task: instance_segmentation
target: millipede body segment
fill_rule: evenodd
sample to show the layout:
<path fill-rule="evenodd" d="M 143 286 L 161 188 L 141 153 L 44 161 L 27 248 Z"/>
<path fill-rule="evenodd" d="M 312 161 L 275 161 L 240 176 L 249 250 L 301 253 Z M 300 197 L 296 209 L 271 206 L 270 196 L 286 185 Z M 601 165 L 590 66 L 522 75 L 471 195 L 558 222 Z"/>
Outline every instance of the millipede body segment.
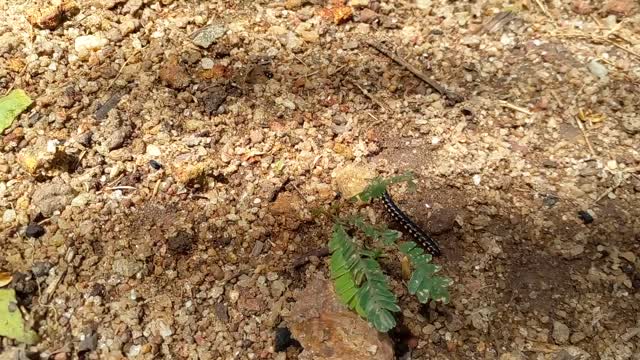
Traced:
<path fill-rule="evenodd" d="M 407 216 L 393 201 L 390 195 L 386 190 L 383 197 L 383 202 L 386 209 L 389 213 L 415 240 L 422 247 L 433 256 L 439 256 L 441 252 L 438 245 L 435 240 L 424 231 Z"/>

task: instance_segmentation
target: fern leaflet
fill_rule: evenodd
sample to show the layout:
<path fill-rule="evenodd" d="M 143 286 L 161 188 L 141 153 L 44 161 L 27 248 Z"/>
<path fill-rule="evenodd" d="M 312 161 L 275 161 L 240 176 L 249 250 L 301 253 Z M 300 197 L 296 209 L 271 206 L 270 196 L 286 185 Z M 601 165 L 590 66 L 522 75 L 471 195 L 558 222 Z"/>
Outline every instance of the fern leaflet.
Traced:
<path fill-rule="evenodd" d="M 410 294 L 415 295 L 421 303 L 426 303 L 431 299 L 435 301 L 440 301 L 446 304 L 449 302 L 449 296 L 448 287 L 452 284 L 452 280 L 435 275 L 441 268 L 431 262 L 432 256 L 428 254 L 414 242 L 404 242 L 399 245 L 400 251 L 407 255 L 415 269 L 407 285 Z"/>

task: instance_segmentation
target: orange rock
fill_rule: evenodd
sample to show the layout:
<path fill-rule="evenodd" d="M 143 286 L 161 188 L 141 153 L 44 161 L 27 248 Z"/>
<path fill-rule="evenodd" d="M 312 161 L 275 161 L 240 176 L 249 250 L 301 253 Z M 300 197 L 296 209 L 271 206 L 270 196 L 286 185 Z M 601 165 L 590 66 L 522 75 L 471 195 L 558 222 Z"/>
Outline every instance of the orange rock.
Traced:
<path fill-rule="evenodd" d="M 581 15 L 587 15 L 591 14 L 594 10 L 592 6 L 590 5 L 588 1 L 584 0 L 574 0 L 571 7 L 573 12 L 574 12 Z"/>
<path fill-rule="evenodd" d="M 206 80 L 225 78 L 230 78 L 231 74 L 230 69 L 223 65 L 217 64 L 210 69 L 203 70 L 199 73 L 199 77 Z"/>
<path fill-rule="evenodd" d="M 67 19 L 75 15 L 79 12 L 79 6 L 72 0 L 67 0 L 56 6 L 51 6 L 41 10 L 34 10 L 34 12 L 28 15 L 28 21 L 35 27 L 52 30 L 56 28 Z"/>
<path fill-rule="evenodd" d="M 338 5 L 337 6 L 326 8 L 321 11 L 321 15 L 326 18 L 333 19 L 334 23 L 338 25 L 343 23 L 351 19 L 353 15 L 353 10 L 350 6 Z"/>
<path fill-rule="evenodd" d="M 297 217 L 298 211 L 302 205 L 302 199 L 296 194 L 288 192 L 282 192 L 271 205 L 270 209 L 272 214 L 275 215 Z"/>
<path fill-rule="evenodd" d="M 378 332 L 364 320 L 349 310 L 339 302 L 333 289 L 333 285 L 329 280 L 315 279 L 298 296 L 295 304 L 287 321 L 294 338 L 300 342 L 304 350 L 299 356 L 299 359 L 334 360 L 342 359 L 357 360 L 390 360 L 394 358 L 392 343 L 388 335 Z"/>
<path fill-rule="evenodd" d="M 162 65 L 159 72 L 159 76 L 162 81 L 170 87 L 174 89 L 180 89 L 184 88 L 188 86 L 191 80 L 189 75 L 183 67 L 179 65 L 176 59 L 173 59 L 168 62 Z"/>
<path fill-rule="evenodd" d="M 610 15 L 614 15 L 622 17 L 631 15 L 634 11 L 636 7 L 635 2 L 637 0 L 609 0 L 604 7 L 605 12 Z"/>

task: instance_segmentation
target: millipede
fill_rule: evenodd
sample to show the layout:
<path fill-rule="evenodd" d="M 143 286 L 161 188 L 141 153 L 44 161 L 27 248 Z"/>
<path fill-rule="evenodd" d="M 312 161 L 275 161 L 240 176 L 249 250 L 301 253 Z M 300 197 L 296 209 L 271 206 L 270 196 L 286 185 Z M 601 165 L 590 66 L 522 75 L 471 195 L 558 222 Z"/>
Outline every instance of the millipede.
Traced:
<path fill-rule="evenodd" d="M 424 231 L 403 212 L 394 202 L 388 191 L 385 191 L 383 198 L 384 207 L 394 220 L 396 221 L 414 238 L 417 243 L 433 256 L 439 256 L 441 253 L 440 249 L 436 241 Z"/>

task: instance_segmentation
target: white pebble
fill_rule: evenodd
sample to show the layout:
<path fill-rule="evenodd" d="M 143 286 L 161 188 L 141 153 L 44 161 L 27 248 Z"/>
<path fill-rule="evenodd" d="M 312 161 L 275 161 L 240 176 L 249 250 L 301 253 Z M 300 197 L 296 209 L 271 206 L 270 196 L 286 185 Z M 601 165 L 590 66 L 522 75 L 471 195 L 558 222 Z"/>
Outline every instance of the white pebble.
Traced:
<path fill-rule="evenodd" d="M 4 211 L 3 216 L 3 222 L 6 223 L 12 223 L 16 218 L 16 211 L 12 209 L 8 209 Z"/>
<path fill-rule="evenodd" d="M 481 182 L 481 175 L 477 174 L 472 177 L 472 179 L 473 183 L 477 186 L 479 186 Z"/>
<path fill-rule="evenodd" d="M 603 65 L 596 60 L 591 60 L 593 61 L 589 62 L 587 66 L 591 73 L 597 77 L 599 78 L 603 78 L 607 76 L 608 74 L 608 69 Z"/>
<path fill-rule="evenodd" d="M 224 288 L 220 286 L 216 286 L 211 289 L 210 296 L 208 296 L 212 299 L 216 299 L 220 297 L 224 292 Z"/>
<path fill-rule="evenodd" d="M 49 140 L 47 143 L 47 152 L 52 153 L 56 153 L 59 142 L 58 140 Z"/>
<path fill-rule="evenodd" d="M 161 155 L 161 151 L 159 147 L 155 145 L 151 144 L 149 144 L 148 146 L 147 144 L 146 151 L 147 155 L 154 157 L 158 157 Z"/>
<path fill-rule="evenodd" d="M 107 44 L 109 40 L 93 35 L 87 35 L 83 36 L 80 36 L 75 39 L 75 49 L 78 54 L 79 58 L 87 58 L 91 51 L 95 51 L 99 50 Z"/>
<path fill-rule="evenodd" d="M 214 66 L 214 62 L 212 59 L 208 58 L 204 58 L 202 59 L 201 60 L 201 67 L 206 70 L 212 69 Z"/>
<path fill-rule="evenodd" d="M 229 299 L 231 303 L 236 303 L 240 295 L 239 291 L 235 290 L 231 290 L 229 294 Z"/>

